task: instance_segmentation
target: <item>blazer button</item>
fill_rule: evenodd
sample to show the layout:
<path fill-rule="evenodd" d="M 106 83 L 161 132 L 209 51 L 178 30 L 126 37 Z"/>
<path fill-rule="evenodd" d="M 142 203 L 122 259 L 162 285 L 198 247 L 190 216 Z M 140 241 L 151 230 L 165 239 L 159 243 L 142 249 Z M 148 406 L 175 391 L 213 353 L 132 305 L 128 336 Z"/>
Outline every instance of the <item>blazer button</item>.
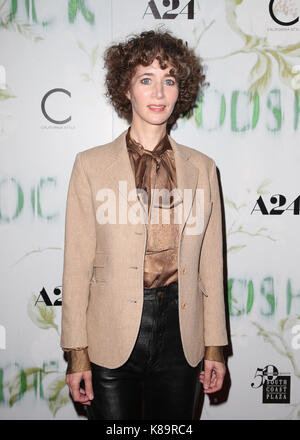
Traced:
<path fill-rule="evenodd" d="M 185 266 L 182 270 L 182 274 L 185 274 L 186 273 L 186 269 Z"/>
<path fill-rule="evenodd" d="M 184 309 L 187 307 L 187 303 L 182 303 L 181 308 Z"/>

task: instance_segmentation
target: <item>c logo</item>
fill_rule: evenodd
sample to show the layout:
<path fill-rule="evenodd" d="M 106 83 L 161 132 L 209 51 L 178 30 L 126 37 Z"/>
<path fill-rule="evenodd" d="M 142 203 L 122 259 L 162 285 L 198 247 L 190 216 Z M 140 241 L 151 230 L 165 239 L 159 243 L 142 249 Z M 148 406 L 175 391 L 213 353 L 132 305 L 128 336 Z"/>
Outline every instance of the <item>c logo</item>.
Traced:
<path fill-rule="evenodd" d="M 67 90 L 62 88 L 56 88 L 47 92 L 44 96 L 41 103 L 41 108 L 42 112 L 46 119 L 55 124 L 64 124 L 70 121 L 71 120 L 71 116 L 70 116 L 66 119 L 61 121 L 57 120 L 55 120 L 48 115 L 45 109 L 45 103 L 47 98 L 52 94 L 58 92 L 62 92 L 66 94 L 70 97 L 71 97 L 71 93 Z"/>
<path fill-rule="evenodd" d="M 273 9 L 273 5 L 275 0 L 270 0 L 269 7 L 269 12 L 273 20 L 278 24 L 284 26 L 291 26 L 295 24 L 299 21 L 299 17 L 289 22 L 283 22 L 278 19 L 274 14 Z"/>

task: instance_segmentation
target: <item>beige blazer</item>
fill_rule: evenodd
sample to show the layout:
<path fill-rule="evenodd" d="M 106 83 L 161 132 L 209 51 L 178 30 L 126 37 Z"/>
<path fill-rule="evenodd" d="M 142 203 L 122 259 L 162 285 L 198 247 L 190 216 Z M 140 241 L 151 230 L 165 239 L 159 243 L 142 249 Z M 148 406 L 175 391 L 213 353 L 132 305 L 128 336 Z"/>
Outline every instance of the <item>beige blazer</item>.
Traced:
<path fill-rule="evenodd" d="M 61 347 L 72 348 L 88 346 L 89 357 L 92 362 L 108 368 L 116 368 L 124 364 L 131 354 L 138 335 L 143 307 L 143 274 L 147 234 L 146 225 L 142 222 L 127 221 L 119 221 L 121 209 L 131 212 L 133 205 L 140 202 L 136 192 L 135 181 L 126 146 L 126 129 L 114 141 L 79 152 L 76 156 L 69 184 L 66 208 L 64 258 L 62 296 L 62 314 Z M 204 356 L 205 346 L 228 345 L 225 321 L 223 270 L 221 206 L 215 161 L 205 154 L 176 142 L 168 136 L 174 152 L 177 180 L 177 188 L 183 199 L 183 214 L 179 220 L 178 275 L 178 307 L 182 345 L 187 362 L 192 366 L 196 366 Z M 116 221 L 104 224 L 101 220 L 100 211 L 103 204 L 99 190 L 107 187 L 115 197 Z M 197 207 L 201 207 L 203 227 L 193 228 L 191 221 L 196 214 Z M 189 197 L 185 197 L 184 189 L 188 189 Z"/>

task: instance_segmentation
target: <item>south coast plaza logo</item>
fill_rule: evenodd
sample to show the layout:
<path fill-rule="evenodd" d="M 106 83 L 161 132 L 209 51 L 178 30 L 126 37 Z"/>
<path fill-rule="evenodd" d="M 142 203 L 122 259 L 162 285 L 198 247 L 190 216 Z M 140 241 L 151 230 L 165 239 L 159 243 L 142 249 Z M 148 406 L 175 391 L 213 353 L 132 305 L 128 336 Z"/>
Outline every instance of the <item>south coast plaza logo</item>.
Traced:
<path fill-rule="evenodd" d="M 255 382 L 251 382 L 251 387 L 256 389 L 262 387 L 262 403 L 290 403 L 290 392 L 291 380 L 290 373 L 279 373 L 277 367 L 273 365 L 268 365 L 263 368 L 257 368 L 255 375 L 254 374 Z"/>

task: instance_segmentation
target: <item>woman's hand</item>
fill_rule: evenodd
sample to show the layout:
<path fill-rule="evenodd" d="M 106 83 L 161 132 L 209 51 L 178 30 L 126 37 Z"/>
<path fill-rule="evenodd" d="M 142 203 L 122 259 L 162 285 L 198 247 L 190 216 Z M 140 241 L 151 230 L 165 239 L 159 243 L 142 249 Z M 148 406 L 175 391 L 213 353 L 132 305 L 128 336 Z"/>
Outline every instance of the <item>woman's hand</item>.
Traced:
<path fill-rule="evenodd" d="M 91 405 L 91 400 L 94 398 L 92 384 L 92 373 L 90 369 L 86 371 L 68 374 L 66 376 L 66 382 L 69 388 L 71 394 L 74 401 L 82 403 L 84 405 Z M 80 387 L 80 383 L 83 379 L 85 385 L 84 389 Z"/>
<path fill-rule="evenodd" d="M 213 393 L 220 390 L 222 387 L 226 371 L 226 365 L 222 362 L 208 360 L 204 360 L 204 371 L 201 371 L 200 376 L 200 381 L 203 385 L 204 389 L 204 393 Z"/>

